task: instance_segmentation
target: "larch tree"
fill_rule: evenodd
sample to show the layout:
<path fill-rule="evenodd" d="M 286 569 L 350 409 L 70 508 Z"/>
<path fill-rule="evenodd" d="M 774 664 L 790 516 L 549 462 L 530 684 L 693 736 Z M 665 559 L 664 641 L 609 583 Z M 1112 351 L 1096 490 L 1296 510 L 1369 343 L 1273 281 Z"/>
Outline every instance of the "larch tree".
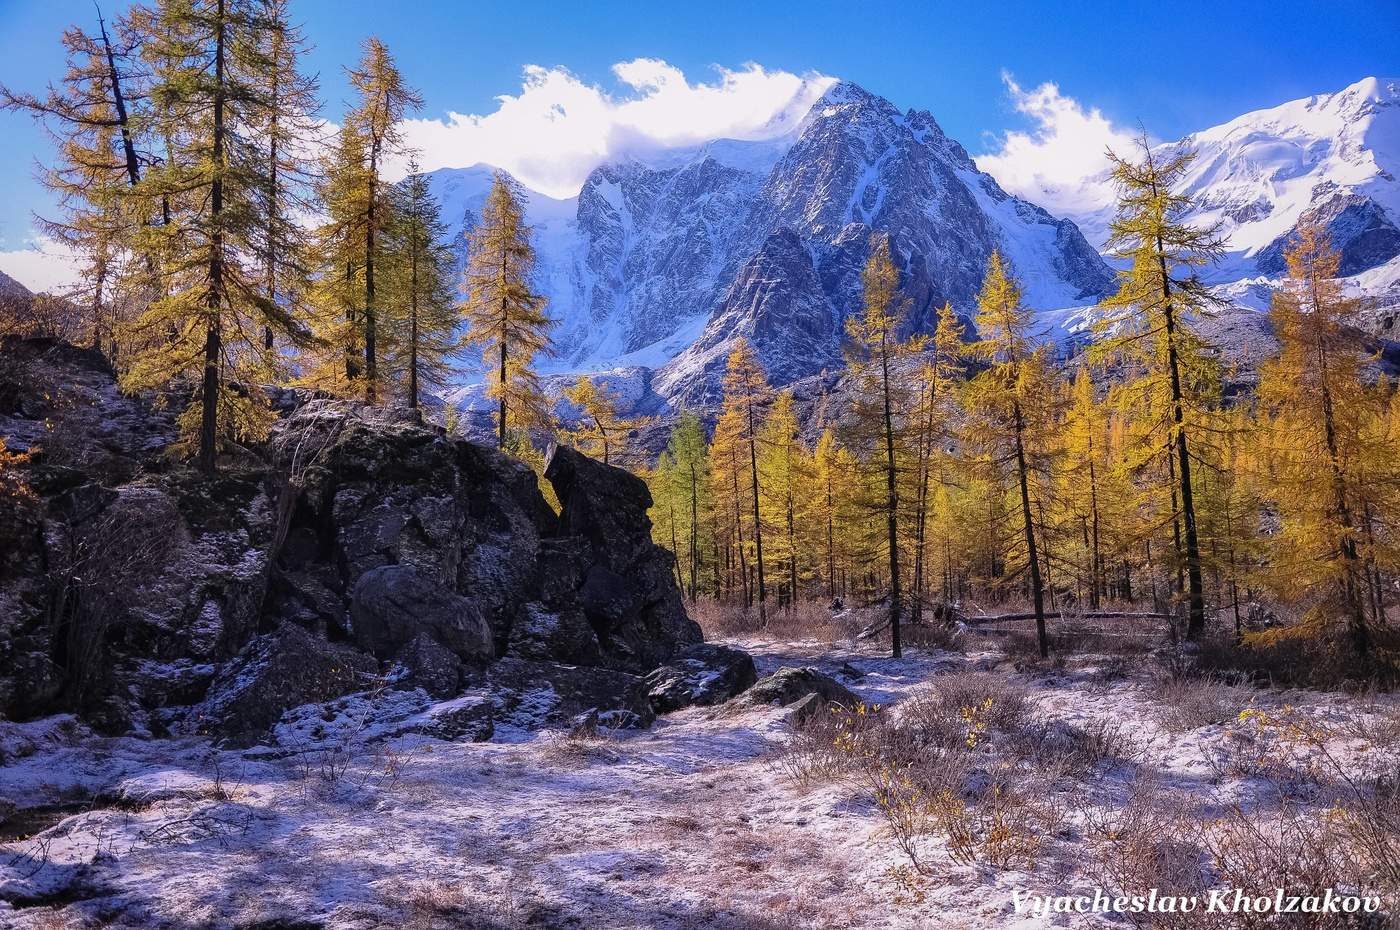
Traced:
<path fill-rule="evenodd" d="M 1187 577 L 1188 637 L 1198 636 L 1205 627 L 1205 603 L 1192 474 L 1192 400 L 1188 378 L 1192 357 L 1201 354 L 1200 342 L 1190 330 L 1190 316 L 1207 310 L 1217 302 L 1195 271 L 1218 258 L 1223 248 L 1214 228 L 1201 229 L 1184 220 L 1193 207 L 1189 196 L 1177 191 L 1193 160 L 1195 152 L 1183 147 L 1162 156 L 1153 152 L 1144 135 L 1140 142 L 1141 161 L 1133 161 L 1110 152 L 1112 175 L 1119 192 L 1117 215 L 1110 225 L 1109 251 L 1127 265 L 1119 274 L 1119 291 L 1102 303 L 1103 314 L 1096 323 L 1097 332 L 1107 337 L 1094 349 L 1101 355 L 1130 350 L 1149 364 L 1145 387 L 1164 401 L 1169 414 L 1166 426 L 1170 477 L 1175 487 L 1182 539 L 1178 556 Z"/>
<path fill-rule="evenodd" d="M 1362 370 L 1367 358 L 1353 329 L 1363 302 L 1347 295 L 1337 277 L 1339 258 L 1320 223 L 1303 221 L 1286 253 L 1289 275 L 1284 287 L 1275 292 L 1269 316 L 1281 348 L 1278 357 L 1263 367 L 1259 393 L 1271 433 L 1272 485 L 1283 528 L 1277 537 L 1271 573 L 1281 590 L 1311 605 L 1300 631 L 1316 633 L 1324 624 L 1343 623 L 1355 653 L 1364 657 L 1371 649 L 1372 634 L 1366 613 L 1369 571 L 1361 514 L 1368 505 L 1368 482 L 1361 479 L 1368 469 L 1394 457 L 1394 449 L 1375 428 L 1381 410 L 1376 393 L 1363 382 Z"/>
<path fill-rule="evenodd" d="M 998 252 L 993 250 L 978 298 L 978 310 L 974 321 L 981 338 L 970 348 L 989 364 L 973 381 L 974 399 L 971 405 L 983 414 L 978 437 L 994 458 L 1008 460 L 1014 468 L 1030 591 L 1036 623 L 1038 645 L 1042 658 L 1049 656 L 1045 617 L 1045 586 L 1036 529 L 1037 515 L 1032 506 L 1032 452 L 1043 443 L 1049 425 L 1041 409 L 1050 383 L 1045 363 L 1045 350 L 1032 342 L 1029 334 L 1032 312 L 1023 306 L 1021 292 Z"/>
<path fill-rule="evenodd" d="M 546 298 L 534 291 L 530 281 L 535 258 L 520 196 L 504 175 L 498 174 L 483 206 L 479 222 L 470 234 L 469 257 L 464 280 L 465 299 L 459 308 L 468 325 L 466 345 L 480 350 L 487 373 L 488 396 L 496 402 L 497 445 L 505 449 L 512 427 L 524 433 L 549 426 L 553 418 L 533 363 L 537 355 L 553 353 L 551 333 L 556 324 L 545 312 Z"/>
<path fill-rule="evenodd" d="M 772 531 L 771 563 L 780 567 L 778 586 L 778 604 L 794 605 L 799 598 L 799 584 L 802 574 L 798 562 L 804 551 L 801 541 L 805 533 L 805 522 L 807 511 L 806 489 L 811 470 L 806 460 L 807 456 L 797 436 L 799 427 L 792 391 L 786 390 L 778 392 L 761 428 L 759 438 L 759 470 L 763 492 L 759 502 L 763 521 Z"/>
<path fill-rule="evenodd" d="M 579 450 L 608 464 L 625 463 L 628 457 L 628 442 L 633 433 L 648 422 L 647 418 L 630 418 L 621 416 L 617 410 L 617 396 L 605 382 L 600 383 L 586 376 L 580 376 L 571 387 L 564 391 L 564 397 L 577 408 L 577 419 L 575 427 L 567 431 L 568 438 Z"/>
<path fill-rule="evenodd" d="M 269 167 L 258 137 L 276 104 L 268 90 L 272 64 L 267 54 L 270 33 L 286 26 L 269 17 L 263 3 L 252 0 L 161 0 L 150 17 L 154 27 L 142 54 L 152 66 L 151 117 L 156 132 L 169 142 L 168 158 L 148 172 L 136 189 L 145 211 L 157 204 L 170 209 L 169 221 L 146 229 L 159 235 L 161 296 L 131 324 L 141 347 L 122 381 L 129 389 L 164 388 L 176 379 L 193 378 L 193 401 L 179 419 L 183 448 L 195 450 L 200 469 L 213 472 L 221 442 L 262 438 L 272 419 L 259 386 L 277 378 L 277 358 L 265 348 L 265 327 L 295 339 L 300 329 L 287 310 L 268 298 L 261 284 Z"/>
<path fill-rule="evenodd" d="M 37 219 L 42 231 L 80 257 L 82 281 L 81 291 L 64 295 L 84 308 L 84 338 L 116 364 L 118 360 L 116 337 L 130 300 L 124 300 L 124 271 L 136 247 L 135 227 L 149 218 L 141 216 L 131 195 L 150 159 L 144 120 L 136 108 L 144 103 L 145 74 L 139 62 L 140 35 L 129 23 L 119 21 L 111 31 L 98 10 L 95 36 L 75 26 L 62 33 L 68 68 L 58 86 L 50 85 L 43 97 L 0 86 L 0 109 L 26 112 L 42 123 L 54 142 L 58 159 L 39 176 L 45 187 L 57 196 L 58 215 Z M 149 284 L 149 277 L 138 277 L 138 297 L 141 284 Z"/>
<path fill-rule="evenodd" d="M 708 452 L 702 422 L 693 412 L 683 411 L 674 425 L 666 451 L 674 464 L 673 477 L 674 496 L 678 499 L 683 519 L 684 559 L 678 550 L 675 554 L 686 567 L 686 589 L 692 604 L 698 599 L 699 579 L 703 569 L 704 557 L 702 542 L 702 529 L 709 522 L 711 503 L 708 480 Z"/>
<path fill-rule="evenodd" d="M 365 138 L 356 125 L 346 122 L 322 153 L 317 195 L 324 219 L 312 235 L 312 262 L 316 269 L 309 294 L 312 329 L 316 337 L 314 350 L 303 356 L 300 383 L 341 396 L 364 395 L 363 303 L 365 266 L 367 166 Z"/>
<path fill-rule="evenodd" d="M 393 188 L 391 196 L 391 221 L 386 235 L 385 262 L 386 278 L 391 285 L 383 303 L 390 373 L 410 410 L 419 410 L 423 388 L 441 388 L 447 384 L 453 355 L 460 344 L 455 334 L 458 319 L 453 282 L 454 257 L 446 240 L 446 227 L 440 218 L 440 209 L 415 161 L 410 162 L 410 174 Z"/>
<path fill-rule="evenodd" d="M 835 598 L 837 591 L 838 539 L 837 532 L 845 481 L 841 466 L 840 451 L 835 433 L 830 427 L 822 432 L 813 451 L 812 459 L 814 483 L 816 490 L 814 501 L 814 524 L 818 529 L 828 598 Z"/>
<path fill-rule="evenodd" d="M 739 336 L 735 341 L 727 359 L 726 369 L 722 382 L 724 414 L 730 414 L 730 422 L 738 426 L 737 440 L 743 447 L 747 458 L 749 491 L 748 496 L 752 511 L 752 538 L 754 543 L 756 572 L 756 598 L 761 624 L 766 622 L 766 585 L 762 518 L 760 510 L 761 482 L 758 466 L 758 448 L 761 424 L 772 393 L 761 365 L 747 340 Z"/>
<path fill-rule="evenodd" d="M 915 481 L 913 522 L 915 527 L 913 547 L 914 565 L 912 585 L 913 620 L 921 621 L 926 591 L 930 513 L 935 498 L 946 476 L 944 447 L 951 438 L 951 423 L 956 410 L 956 388 L 965 370 L 964 327 L 948 302 L 939 311 L 931 346 L 917 375 L 918 393 L 911 419 L 916 467 L 913 472 Z"/>
<path fill-rule="evenodd" d="M 725 593 L 732 592 L 737 577 L 742 600 L 746 607 L 752 604 L 744 526 L 744 513 L 751 510 L 747 495 L 751 490 L 745 436 L 746 419 L 742 407 L 735 404 L 727 404 L 717 420 L 709 452 L 709 478 L 719 541 L 724 543 L 723 559 L 716 553 L 716 564 L 723 562 Z"/>
<path fill-rule="evenodd" d="M 1060 471 L 1057 498 L 1066 509 L 1071 539 L 1077 527 L 1082 557 L 1080 576 L 1091 608 L 1098 609 L 1105 594 L 1105 561 L 1103 539 L 1105 529 L 1102 503 L 1103 485 L 1109 469 L 1107 446 L 1108 417 L 1096 395 L 1096 387 L 1087 366 L 1080 369 L 1073 382 L 1064 428 L 1064 466 Z"/>
<path fill-rule="evenodd" d="M 871 252 L 862 274 L 864 307 L 860 313 L 847 318 L 846 329 L 851 344 L 847 360 L 860 385 L 854 412 L 854 428 L 873 472 L 878 473 L 882 491 L 872 509 L 879 512 L 885 523 L 885 541 L 889 580 L 889 623 L 894 657 L 902 656 L 900 624 L 903 607 L 899 544 L 899 472 L 896 447 L 901 441 L 903 415 L 909 404 L 906 387 L 897 369 L 901 360 L 923 349 L 923 337 L 899 338 L 910 302 L 899 293 L 899 271 L 892 258 L 888 236 L 873 236 Z"/>
<path fill-rule="evenodd" d="M 308 48 L 301 27 L 290 22 L 290 0 L 263 0 L 268 27 L 260 35 L 265 47 L 257 50 L 264 59 L 265 89 L 268 104 L 257 137 L 265 149 L 267 187 L 262 205 L 264 289 L 267 300 L 291 310 L 298 318 L 305 317 L 304 304 L 308 282 L 308 232 L 300 217 L 313 210 L 315 151 L 320 141 L 317 114 L 319 107 L 317 79 L 300 71 L 300 63 Z M 275 348 L 275 332 L 271 326 L 263 327 L 264 349 Z"/>
<path fill-rule="evenodd" d="M 359 66 L 349 71 L 349 81 L 358 94 L 358 103 L 346 116 L 345 121 L 361 142 L 362 171 L 358 173 L 361 217 L 359 223 L 363 232 L 363 303 L 359 313 L 364 357 L 363 375 L 366 400 L 376 402 L 379 386 L 379 312 L 376 272 L 381 247 L 377 240 L 390 221 L 383 173 L 386 158 L 407 154 L 401 124 L 407 114 L 422 107 L 422 97 L 407 84 L 387 48 L 376 36 L 365 41 Z"/>

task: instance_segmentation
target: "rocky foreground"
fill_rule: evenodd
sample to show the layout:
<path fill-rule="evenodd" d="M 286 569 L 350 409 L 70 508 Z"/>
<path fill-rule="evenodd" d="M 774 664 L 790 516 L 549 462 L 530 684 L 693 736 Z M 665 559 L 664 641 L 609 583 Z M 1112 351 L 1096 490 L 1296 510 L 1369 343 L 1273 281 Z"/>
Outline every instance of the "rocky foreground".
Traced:
<path fill-rule="evenodd" d="M 117 391 L 110 370 L 97 354 L 40 340 L 7 342 L 0 377 L 0 432 L 11 452 L 35 454 L 19 471 L 35 495 L 7 502 L 6 557 L 0 578 L 0 714 L 15 719 L 72 711 L 101 733 L 144 736 L 206 735 L 244 746 L 267 740 L 287 710 L 359 693 L 392 691 L 403 730 L 486 740 L 498 726 L 538 727 L 592 712 L 607 726 L 647 726 L 657 712 L 647 692 L 662 688 L 656 707 L 673 710 L 693 700 L 676 681 L 688 669 L 722 670 L 743 658 L 707 651 L 683 655 L 703 638 L 682 605 L 669 554 L 650 540 L 649 492 L 641 480 L 563 447 L 553 449 L 545 475 L 561 505 L 556 514 L 527 465 L 402 414 L 288 392 L 277 395 L 280 416 L 267 443 L 208 480 L 174 463 L 165 453 L 176 434 L 167 412 Z M 685 668 L 661 668 L 678 656 Z"/>

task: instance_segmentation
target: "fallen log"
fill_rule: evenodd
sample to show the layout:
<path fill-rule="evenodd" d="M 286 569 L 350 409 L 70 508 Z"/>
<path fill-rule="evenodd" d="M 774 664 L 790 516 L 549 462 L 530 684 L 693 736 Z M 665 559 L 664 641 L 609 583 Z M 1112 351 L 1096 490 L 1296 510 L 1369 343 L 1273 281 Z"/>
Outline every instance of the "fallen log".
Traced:
<path fill-rule="evenodd" d="M 1045 613 L 1045 620 L 1136 619 L 1165 620 L 1173 619 L 1173 615 L 1164 613 L 1120 611 L 1102 611 L 1079 614 Z M 1000 622 L 1026 620 L 1033 620 L 1036 616 L 1034 612 L 988 615 L 969 617 L 964 620 L 967 625 L 972 626 Z"/>

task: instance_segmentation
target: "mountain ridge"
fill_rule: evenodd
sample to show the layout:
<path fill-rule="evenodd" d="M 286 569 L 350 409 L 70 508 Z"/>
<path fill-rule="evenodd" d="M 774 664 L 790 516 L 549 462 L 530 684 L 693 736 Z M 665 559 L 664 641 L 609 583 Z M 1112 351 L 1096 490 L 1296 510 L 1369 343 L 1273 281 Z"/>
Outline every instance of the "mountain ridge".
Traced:
<path fill-rule="evenodd" d="M 672 404 L 708 402 L 716 393 L 724 356 L 738 334 L 750 338 L 776 384 L 788 383 L 838 361 L 845 317 L 859 308 L 859 278 L 873 235 L 889 235 L 912 305 L 911 325 L 926 328 L 944 301 L 969 314 L 991 249 L 1001 248 L 1021 276 L 1029 305 L 1046 310 L 1092 302 L 1112 287 L 1111 273 L 1073 223 L 1006 193 L 926 111 L 904 110 L 850 82 L 837 82 L 823 94 L 790 134 L 763 142 L 715 140 L 684 150 L 617 160 L 595 168 L 571 202 L 525 190 L 527 220 L 534 225 L 539 262 L 537 284 L 551 300 L 563 353 L 541 367 L 548 373 L 601 371 L 636 365 L 656 369 L 655 389 Z M 434 171 L 431 184 L 439 197 L 457 240 L 488 179 L 487 168 Z"/>

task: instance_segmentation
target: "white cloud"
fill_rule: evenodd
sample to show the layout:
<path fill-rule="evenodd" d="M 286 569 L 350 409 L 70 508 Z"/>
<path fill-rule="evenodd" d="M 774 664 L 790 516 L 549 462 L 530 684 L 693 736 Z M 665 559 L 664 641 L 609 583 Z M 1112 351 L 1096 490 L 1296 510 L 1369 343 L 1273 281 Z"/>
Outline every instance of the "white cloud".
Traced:
<path fill-rule="evenodd" d="M 735 71 L 717 67 L 714 81 L 691 83 L 679 69 L 659 59 L 641 58 L 613 65 L 612 72 L 626 90 L 616 96 L 564 69 L 526 66 L 520 94 L 499 96 L 497 110 L 482 116 L 450 112 L 445 120 L 415 119 L 404 122 L 406 141 L 417 150 L 423 171 L 483 163 L 506 169 L 529 187 L 558 198 L 575 195 L 590 171 L 606 160 L 622 155 L 691 145 L 714 138 L 770 139 L 791 130 L 835 79 L 814 73 L 799 75 L 749 64 Z M 389 169 L 402 173 L 402 164 Z"/>
<path fill-rule="evenodd" d="M 78 256 L 69 248 L 56 240 L 45 237 L 39 237 L 32 240 L 28 248 L 10 251 L 0 251 L 0 270 L 34 292 L 61 292 L 77 285 L 80 281 Z"/>
<path fill-rule="evenodd" d="M 1016 110 L 1032 119 L 1036 125 L 1030 132 L 1008 131 L 1001 140 L 1000 150 L 975 158 L 980 169 L 993 175 L 1004 189 L 1044 207 L 1053 214 L 1077 220 L 1092 243 L 1100 247 L 1106 232 L 1106 214 L 1115 201 L 1115 190 L 1106 176 L 1110 166 L 1105 152 L 1110 149 L 1124 155 L 1136 148 L 1137 131 L 1115 125 L 1098 110 L 1062 94 L 1056 83 L 1048 82 L 1029 90 L 1022 88 L 1011 74 L 1003 72 L 1003 80 Z"/>

